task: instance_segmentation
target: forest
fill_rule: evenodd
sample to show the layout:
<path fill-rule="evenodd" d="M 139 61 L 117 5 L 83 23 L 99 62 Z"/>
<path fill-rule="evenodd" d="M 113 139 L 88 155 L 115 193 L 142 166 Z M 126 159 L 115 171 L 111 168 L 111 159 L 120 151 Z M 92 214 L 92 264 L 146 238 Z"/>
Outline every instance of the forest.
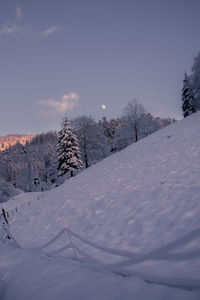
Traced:
<path fill-rule="evenodd" d="M 107 120 L 106 116 L 97 122 L 92 116 L 80 116 L 70 120 L 70 124 L 73 132 L 77 137 L 80 149 L 83 165 L 82 169 L 87 168 L 114 153 L 123 149 L 129 145 L 136 142 L 142 138 L 176 121 L 169 118 L 163 119 L 156 117 L 146 112 L 143 106 L 134 100 L 127 104 L 123 111 L 122 116 L 118 118 Z M 64 176 L 60 176 L 58 170 L 58 135 L 56 131 L 52 132 L 43 133 L 29 139 L 24 144 L 17 140 L 17 143 L 0 152 L 0 170 L 1 178 L 10 183 L 17 188 L 27 192 L 36 191 L 47 190 L 59 185 L 71 176 L 67 172 Z M 76 169 L 75 174 L 80 171 Z"/>

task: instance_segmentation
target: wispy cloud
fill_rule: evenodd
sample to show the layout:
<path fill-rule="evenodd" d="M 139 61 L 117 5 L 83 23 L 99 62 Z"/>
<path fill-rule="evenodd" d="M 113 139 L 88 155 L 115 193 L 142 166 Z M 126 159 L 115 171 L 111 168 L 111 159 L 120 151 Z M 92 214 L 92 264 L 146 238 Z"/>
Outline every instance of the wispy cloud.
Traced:
<path fill-rule="evenodd" d="M 23 16 L 21 6 L 17 5 L 15 11 L 15 20 L 12 22 L 7 22 L 3 24 L 0 28 L 0 40 L 10 38 L 27 38 L 29 39 L 33 37 L 33 33 L 32 26 L 29 24 L 21 24 L 21 22 L 20 22 Z"/>
<path fill-rule="evenodd" d="M 18 25 L 14 24 L 7 23 L 3 25 L 0 30 L 0 37 L 5 36 L 10 36 L 14 34 L 19 31 L 19 29 Z"/>
<path fill-rule="evenodd" d="M 49 99 L 40 101 L 36 103 L 36 109 L 37 109 L 40 116 L 45 117 L 52 117 L 56 116 L 63 115 L 66 111 L 71 110 L 79 104 L 79 95 L 75 92 L 70 93 L 63 95 L 60 100 L 53 99 Z"/>
<path fill-rule="evenodd" d="M 28 25 L 23 25 L 12 23 L 5 23 L 0 29 L 0 41 L 1 39 L 14 38 L 32 38 L 33 33 L 32 30 L 32 26 L 27 24 Z"/>
<path fill-rule="evenodd" d="M 54 26 L 52 27 L 51 27 L 47 29 L 42 32 L 42 36 L 47 37 L 52 35 L 59 30 L 58 26 Z"/>
<path fill-rule="evenodd" d="M 16 7 L 16 12 L 15 13 L 17 20 L 21 20 L 23 16 L 22 11 L 22 6 L 21 8 L 18 4 Z"/>
<path fill-rule="evenodd" d="M 22 24 L 21 20 L 22 20 L 23 17 L 22 8 L 19 4 L 17 4 L 15 10 L 15 17 L 13 21 L 9 22 L 5 22 L 4 24 L 0 25 L 0 41 L 5 39 L 18 38 L 24 38 L 29 40 L 36 36 L 36 31 L 35 34 L 31 24 Z M 48 37 L 54 34 L 58 31 L 59 31 L 59 27 L 57 26 L 53 26 L 48 28 L 41 33 L 37 34 L 42 36 L 44 37 Z"/>

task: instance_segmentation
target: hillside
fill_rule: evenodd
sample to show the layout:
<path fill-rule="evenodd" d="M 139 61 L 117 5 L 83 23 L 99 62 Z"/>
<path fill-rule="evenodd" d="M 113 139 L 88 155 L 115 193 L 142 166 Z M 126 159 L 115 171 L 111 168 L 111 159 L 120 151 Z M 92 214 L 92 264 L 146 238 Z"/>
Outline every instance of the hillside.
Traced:
<path fill-rule="evenodd" d="M 62 258 L 55 256 L 45 257 L 43 252 L 38 252 L 34 255 L 19 248 L 16 250 L 8 244 L 4 244 L 0 251 L 0 276 L 6 276 L 4 284 L 0 285 L 0 292 L 3 296 L 1 300 L 14 299 L 64 299 L 68 294 L 70 299 L 143 299 L 157 299 L 191 300 L 200 298 L 200 259 L 198 250 L 200 246 L 199 232 L 200 224 L 200 204 L 199 200 L 200 188 L 199 180 L 200 174 L 200 112 L 173 124 L 145 138 L 84 171 L 57 188 L 48 192 L 23 194 L 18 196 L 3 205 L 9 212 L 22 202 L 27 207 L 10 218 L 10 230 L 19 243 L 26 248 L 39 246 L 47 242 L 67 225 L 74 232 L 95 244 L 108 247 L 130 255 L 130 251 L 135 253 L 135 258 L 140 258 L 142 254 L 151 252 L 156 249 L 161 249 L 159 253 L 161 258 L 149 256 L 149 260 L 133 265 L 125 262 L 125 258 L 110 256 L 85 245 L 72 235 L 73 241 L 77 247 L 88 254 L 88 258 L 93 267 L 88 268 L 81 263 L 83 253 L 74 260 L 67 251 L 62 253 Z M 50 251 L 54 251 L 68 242 L 68 236 L 61 233 L 55 245 L 50 243 Z M 113 273 L 111 269 L 97 265 L 99 260 L 105 265 L 117 262 L 115 266 L 120 266 L 118 273 Z M 173 251 L 168 253 L 165 247 L 175 240 Z M 25 268 L 21 268 L 25 261 Z M 119 276 L 126 273 L 126 277 Z M 26 205 L 29 200 L 30 206 Z"/>
<path fill-rule="evenodd" d="M 8 149 L 8 148 L 13 146 L 17 144 L 18 143 L 22 144 L 20 145 L 26 145 L 24 144 L 28 141 L 29 142 L 36 136 L 34 135 L 14 134 L 10 134 L 6 136 L 0 136 L 0 151 L 2 151 Z"/>

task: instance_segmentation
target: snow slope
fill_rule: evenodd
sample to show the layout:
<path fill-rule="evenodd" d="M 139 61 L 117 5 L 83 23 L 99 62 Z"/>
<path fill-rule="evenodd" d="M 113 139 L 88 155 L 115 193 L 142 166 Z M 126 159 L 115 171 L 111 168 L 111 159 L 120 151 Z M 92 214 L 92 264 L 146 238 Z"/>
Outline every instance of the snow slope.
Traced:
<path fill-rule="evenodd" d="M 200 299 L 200 179 L 200 112 L 189 117 L 173 124 L 147 137 L 93 166 L 67 181 L 60 187 L 42 194 L 36 193 L 22 194 L 5 203 L 4 207 L 10 212 L 10 231 L 23 248 L 17 248 L 12 242 L 0 244 L 0 299 L 4 300 L 13 299 L 103 299 L 175 299 Z M 55 242 L 34 251 L 29 249 L 43 245 L 49 241 L 66 226 L 72 231 L 70 236 L 68 231 L 62 232 Z M 102 246 L 111 248 L 130 258 L 126 258 L 102 252 Z M 73 232 L 98 246 L 96 249 L 86 244 L 75 236 Z M 72 242 L 75 250 L 70 249 L 59 252 L 54 251 Z M 77 252 L 79 250 L 86 252 L 88 256 L 87 261 L 84 255 Z M 167 246 L 174 241 L 175 246 L 171 248 Z M 24 210 L 18 204 L 23 202 Z M 14 210 L 18 206 L 18 213 Z M 144 256 L 150 252 L 154 254 Z"/>

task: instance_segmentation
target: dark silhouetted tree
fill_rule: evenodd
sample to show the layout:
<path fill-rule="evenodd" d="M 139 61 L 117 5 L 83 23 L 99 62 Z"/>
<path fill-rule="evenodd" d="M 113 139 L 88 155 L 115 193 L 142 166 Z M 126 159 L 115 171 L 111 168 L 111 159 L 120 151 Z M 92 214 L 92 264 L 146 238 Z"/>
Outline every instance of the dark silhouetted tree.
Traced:
<path fill-rule="evenodd" d="M 182 109 L 184 118 L 196 112 L 196 106 L 193 93 L 191 86 L 190 80 L 189 79 L 186 73 L 185 72 L 185 76 L 183 82 L 182 97 L 181 95 L 182 101 Z"/>
<path fill-rule="evenodd" d="M 193 67 L 192 65 L 192 72 L 190 76 L 189 77 L 191 83 L 191 87 L 193 92 L 193 96 L 194 98 L 196 111 L 199 110 L 200 110 L 200 51 L 196 58 L 195 56 Z"/>

